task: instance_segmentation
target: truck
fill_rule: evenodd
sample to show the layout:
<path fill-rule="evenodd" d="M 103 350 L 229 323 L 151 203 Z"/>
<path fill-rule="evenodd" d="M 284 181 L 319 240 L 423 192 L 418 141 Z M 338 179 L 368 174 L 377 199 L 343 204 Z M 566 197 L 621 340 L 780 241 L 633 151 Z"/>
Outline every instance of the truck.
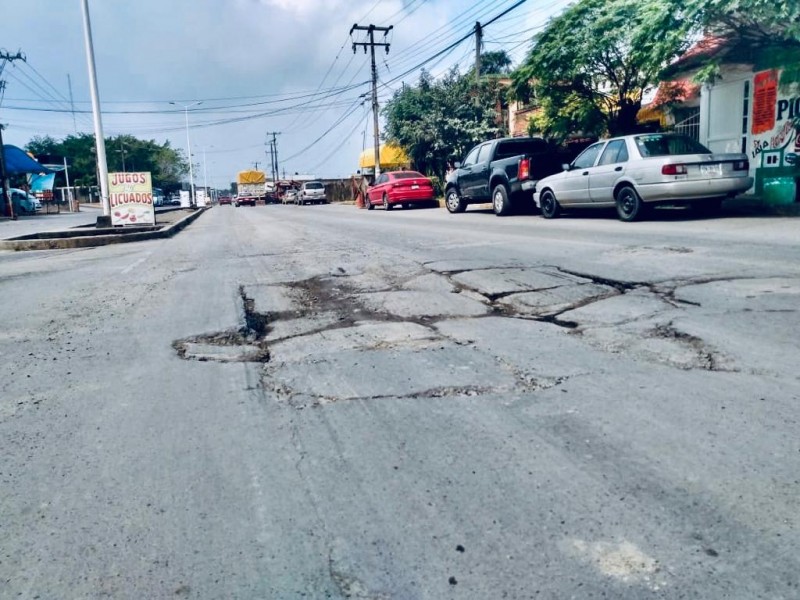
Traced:
<path fill-rule="evenodd" d="M 234 205 L 237 207 L 244 204 L 255 206 L 259 200 L 264 201 L 266 194 L 266 176 L 263 171 L 253 170 L 247 170 L 245 171 L 240 171 L 237 176 L 237 194 L 234 200 Z"/>
<path fill-rule="evenodd" d="M 566 155 L 556 147 L 543 139 L 532 137 L 518 137 L 497 139 L 481 143 L 468 152 L 463 162 L 455 162 L 455 169 L 447 175 L 445 189 L 445 205 L 450 213 L 463 213 L 469 204 L 492 202 L 495 215 L 502 216 L 521 211 L 532 211 L 535 207 L 533 195 L 538 180 L 560 171 Z"/>

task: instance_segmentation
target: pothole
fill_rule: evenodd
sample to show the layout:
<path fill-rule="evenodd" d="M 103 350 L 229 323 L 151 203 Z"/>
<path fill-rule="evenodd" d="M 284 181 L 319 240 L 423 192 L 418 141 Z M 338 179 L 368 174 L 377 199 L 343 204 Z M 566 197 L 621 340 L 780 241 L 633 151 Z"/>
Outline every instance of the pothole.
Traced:
<path fill-rule="evenodd" d="M 270 360 L 270 353 L 265 340 L 269 330 L 269 323 L 267 315 L 256 312 L 254 300 L 246 295 L 244 287 L 240 286 L 239 291 L 242 302 L 244 314 L 244 324 L 239 328 L 215 333 L 198 335 L 174 341 L 172 345 L 179 357 L 185 360 L 223 362 L 246 362 L 265 363 Z"/>

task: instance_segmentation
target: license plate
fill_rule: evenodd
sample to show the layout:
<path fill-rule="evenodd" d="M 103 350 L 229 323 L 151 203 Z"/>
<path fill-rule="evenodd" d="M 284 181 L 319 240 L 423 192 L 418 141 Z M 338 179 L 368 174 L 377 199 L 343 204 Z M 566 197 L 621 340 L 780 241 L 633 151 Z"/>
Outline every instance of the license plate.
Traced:
<path fill-rule="evenodd" d="M 722 175 L 722 164 L 713 164 L 711 165 L 700 165 L 700 171 L 703 176 L 714 177 L 718 177 Z"/>
<path fill-rule="evenodd" d="M 421 187 L 417 184 L 412 184 L 411 189 L 418 189 Z"/>

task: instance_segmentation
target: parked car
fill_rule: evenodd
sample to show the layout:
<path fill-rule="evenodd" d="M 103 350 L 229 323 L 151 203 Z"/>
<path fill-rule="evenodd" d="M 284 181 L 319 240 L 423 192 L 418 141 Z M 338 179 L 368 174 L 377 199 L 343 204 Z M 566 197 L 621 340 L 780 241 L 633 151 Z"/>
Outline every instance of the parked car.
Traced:
<path fill-rule="evenodd" d="M 561 151 L 541 138 L 503 138 L 482 143 L 471 150 L 462 163 L 455 163 L 456 170 L 448 174 L 445 191 L 445 205 L 450 213 L 464 212 L 469 204 L 492 202 L 495 214 L 499 216 L 510 214 L 517 209 L 533 208 L 533 193 L 537 180 L 558 171 L 565 155 Z"/>
<path fill-rule="evenodd" d="M 37 210 L 41 210 L 42 206 L 40 200 L 28 192 L 24 190 L 16 188 L 10 188 L 11 199 L 15 213 L 21 213 L 34 214 Z"/>
<path fill-rule="evenodd" d="M 563 172 L 545 178 L 538 182 L 534 198 L 544 218 L 555 218 L 564 207 L 616 207 L 619 218 L 624 221 L 633 221 L 643 216 L 650 207 L 660 204 L 689 204 L 694 208 L 707 213 L 718 212 L 723 200 L 744 192 L 752 186 L 753 178 L 749 176 L 749 163 L 746 154 L 714 153 L 692 139 L 682 135 L 663 133 L 651 133 L 624 136 L 598 142 L 588 147 L 572 163 L 563 165 Z"/>
<path fill-rule="evenodd" d="M 323 183 L 319 181 L 310 181 L 302 184 L 302 186 L 298 193 L 299 204 L 311 204 L 326 203 L 325 187 Z"/>
<path fill-rule="evenodd" d="M 297 190 L 289 189 L 284 192 L 282 199 L 282 204 L 297 204 Z"/>
<path fill-rule="evenodd" d="M 435 193 L 431 180 L 420 173 L 415 171 L 396 171 L 383 173 L 379 175 L 374 184 L 367 189 L 367 207 L 370 211 L 377 205 L 382 205 L 385 210 L 390 210 L 397 205 L 403 205 L 404 209 L 413 204 L 422 204 L 439 206 L 435 199 Z"/>
<path fill-rule="evenodd" d="M 232 205 L 232 197 L 230 196 L 220 196 L 218 201 L 219 205 Z"/>

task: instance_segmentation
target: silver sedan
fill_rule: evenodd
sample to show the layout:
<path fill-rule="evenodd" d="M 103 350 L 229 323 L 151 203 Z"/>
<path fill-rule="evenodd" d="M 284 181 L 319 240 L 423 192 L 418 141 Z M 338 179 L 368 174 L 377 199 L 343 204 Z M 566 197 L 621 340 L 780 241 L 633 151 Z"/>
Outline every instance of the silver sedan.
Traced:
<path fill-rule="evenodd" d="M 589 146 L 570 165 L 564 165 L 564 171 L 540 180 L 537 184 L 534 200 L 545 218 L 555 218 L 562 208 L 616 207 L 619 218 L 624 221 L 632 221 L 642 217 L 648 208 L 657 204 L 689 203 L 700 211 L 709 213 L 718 211 L 723 200 L 744 192 L 752 186 L 753 178 L 749 176 L 749 162 L 745 154 L 715 154 L 691 138 L 675 134 L 653 133 L 630 135 L 601 141 Z"/>

